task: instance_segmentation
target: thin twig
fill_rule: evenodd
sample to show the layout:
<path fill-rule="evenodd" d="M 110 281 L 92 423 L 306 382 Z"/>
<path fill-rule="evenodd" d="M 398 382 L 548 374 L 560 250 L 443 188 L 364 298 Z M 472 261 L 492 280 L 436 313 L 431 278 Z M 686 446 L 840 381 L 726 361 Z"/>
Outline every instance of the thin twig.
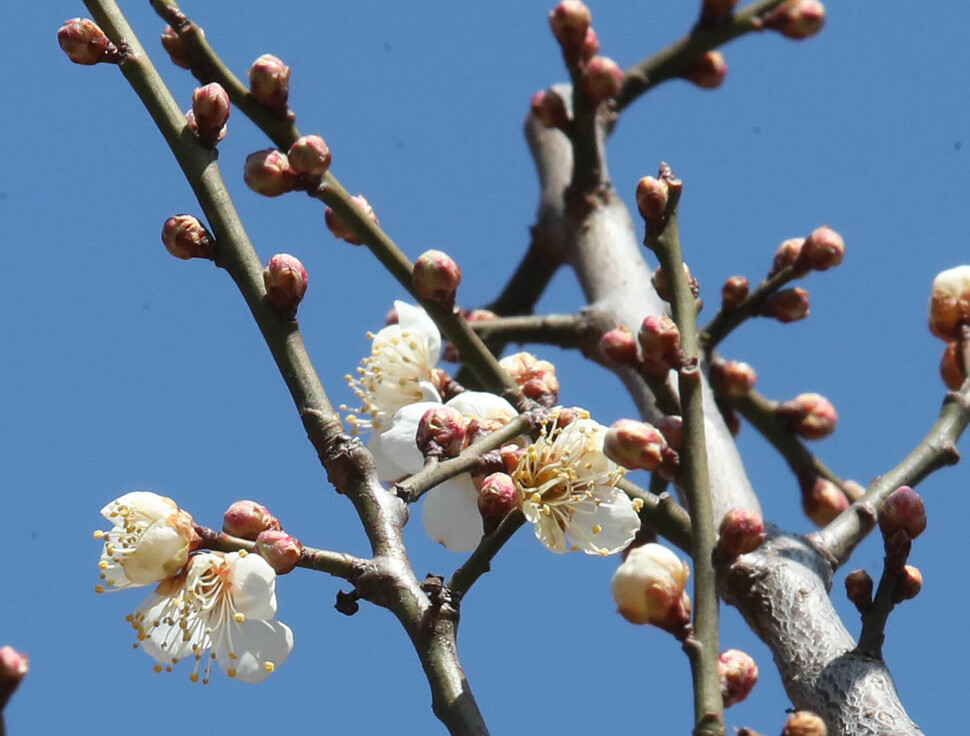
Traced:
<path fill-rule="evenodd" d="M 688 554 L 691 550 L 691 527 L 689 515 L 669 493 L 664 492 L 657 495 L 638 486 L 627 479 L 623 477 L 617 484 L 617 488 L 622 489 L 630 498 L 639 499 L 642 503 L 639 514 L 644 525 L 667 539 L 673 544 Z"/>
<path fill-rule="evenodd" d="M 525 518 L 520 509 L 515 509 L 506 515 L 499 525 L 491 534 L 484 536 L 478 546 L 472 553 L 466 562 L 453 573 L 446 585 L 456 602 L 459 602 L 478 579 L 490 570 L 491 561 L 509 539 L 525 523 Z"/>

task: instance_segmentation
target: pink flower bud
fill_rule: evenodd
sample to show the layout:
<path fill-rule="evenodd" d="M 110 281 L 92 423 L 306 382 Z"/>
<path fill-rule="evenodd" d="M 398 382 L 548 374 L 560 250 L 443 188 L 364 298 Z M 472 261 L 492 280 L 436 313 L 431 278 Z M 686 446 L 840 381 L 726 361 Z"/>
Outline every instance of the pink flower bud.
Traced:
<path fill-rule="evenodd" d="M 764 521 L 757 512 L 749 509 L 736 508 L 731 510 L 723 517 L 719 529 L 719 537 L 716 549 L 723 560 L 732 560 L 757 548 L 766 540 Z"/>
<path fill-rule="evenodd" d="M 791 400 L 780 405 L 777 410 L 780 417 L 789 422 L 792 430 L 801 437 L 814 440 L 824 438 L 833 432 L 838 420 L 837 412 L 831 402 L 821 395 L 816 393 L 803 393 Z"/>
<path fill-rule="evenodd" d="M 427 410 L 419 421 L 416 438 L 418 448 L 425 457 L 448 458 L 458 455 L 464 446 L 466 435 L 467 421 L 459 411 L 450 407 L 442 405 Z"/>
<path fill-rule="evenodd" d="M 258 554 L 263 557 L 276 572 L 281 575 L 292 571 L 300 561 L 303 551 L 302 545 L 297 538 L 291 536 L 284 531 L 277 529 L 269 529 L 260 533 L 256 538 L 255 549 Z"/>
<path fill-rule="evenodd" d="M 308 135 L 300 138 L 289 148 L 288 157 L 290 165 L 296 173 L 302 176 L 317 178 L 322 177 L 330 167 L 332 156 L 330 150 L 322 137 L 315 135 Z"/>
<path fill-rule="evenodd" d="M 247 185 L 258 194 L 269 197 L 276 197 L 293 190 L 297 182 L 297 176 L 291 167 L 286 154 L 274 149 L 266 149 L 250 154 L 246 159 L 244 171 L 244 179 Z"/>
<path fill-rule="evenodd" d="M 676 415 L 666 415 L 657 420 L 655 423 L 656 428 L 663 434 L 669 446 L 675 451 L 680 452 L 683 447 L 683 422 L 681 417 Z"/>
<path fill-rule="evenodd" d="M 648 232 L 654 233 L 662 231 L 666 218 L 666 214 L 669 198 L 669 186 L 666 180 L 649 176 L 639 179 L 636 190 L 636 199 L 638 210 L 646 225 Z"/>
<path fill-rule="evenodd" d="M 552 89 L 537 91 L 531 98 L 531 112 L 546 128 L 563 128 L 569 123 L 569 116 L 562 97 Z"/>
<path fill-rule="evenodd" d="M 57 32 L 58 42 L 61 48 L 67 55 L 72 62 L 82 65 L 92 65 L 103 62 L 115 62 L 118 58 L 118 50 L 94 21 L 86 18 L 75 18 L 64 22 Z"/>
<path fill-rule="evenodd" d="M 260 533 L 268 529 L 280 529 L 280 523 L 269 511 L 266 507 L 251 500 L 240 500 L 231 504 L 224 514 L 223 531 L 228 534 L 244 539 L 255 540 Z"/>
<path fill-rule="evenodd" d="M 598 348 L 601 354 L 614 363 L 621 365 L 636 365 L 639 361 L 637 341 L 627 327 L 621 326 L 608 331 L 602 335 L 598 344 Z"/>
<path fill-rule="evenodd" d="M 29 657 L 8 645 L 0 648 L 0 710 L 2 710 L 29 670 Z"/>
<path fill-rule="evenodd" d="M 757 380 L 757 373 L 749 364 L 738 361 L 728 361 L 718 360 L 713 362 L 710 367 L 710 378 L 717 388 L 729 397 L 737 398 L 747 395 L 754 386 Z"/>
<path fill-rule="evenodd" d="M 670 368 L 678 368 L 682 361 L 679 330 L 671 318 L 665 314 L 658 316 L 648 316 L 643 322 L 637 336 L 647 368 L 656 375 L 664 375 Z"/>
<path fill-rule="evenodd" d="M 294 318 L 308 286 L 308 274 L 300 260 L 290 254 L 275 254 L 268 262 L 263 274 L 263 279 L 267 292 L 267 297 L 281 317 L 288 319 Z"/>
<path fill-rule="evenodd" d="M 960 339 L 960 331 L 962 326 L 970 323 L 970 266 L 959 266 L 942 272 L 936 276 L 933 282 L 929 311 L 929 327 L 932 334 L 946 341 L 956 341 Z"/>
<path fill-rule="evenodd" d="M 748 279 L 743 276 L 738 275 L 727 278 L 722 288 L 722 310 L 728 310 L 733 309 L 739 306 L 747 297 L 749 293 L 749 284 Z"/>
<path fill-rule="evenodd" d="M 879 512 L 879 526 L 884 538 L 888 539 L 899 531 L 903 531 L 910 540 L 917 538 L 925 529 L 927 522 L 925 506 L 921 498 L 917 492 L 908 486 L 900 486 L 886 500 Z"/>
<path fill-rule="evenodd" d="M 621 89 L 624 77 L 623 71 L 616 62 L 606 56 L 594 56 L 588 63 L 582 74 L 580 82 L 582 90 L 593 105 L 611 99 L 617 95 Z"/>
<path fill-rule="evenodd" d="M 448 254 L 438 250 L 428 250 L 421 254 L 415 261 L 412 276 L 412 280 L 415 291 L 419 297 L 440 303 L 446 306 L 454 305 L 457 289 L 460 284 L 462 275 L 460 267 Z"/>
<path fill-rule="evenodd" d="M 794 266 L 799 259 L 800 254 L 806 238 L 792 238 L 784 241 L 780 244 L 775 254 L 772 267 L 768 274 L 769 278 L 789 266 Z"/>
<path fill-rule="evenodd" d="M 478 506 L 483 522 L 483 529 L 485 534 L 489 534 L 494 530 L 510 511 L 518 506 L 518 492 L 512 479 L 509 475 L 500 472 L 489 475 L 482 481 L 478 499 Z"/>
<path fill-rule="evenodd" d="M 515 470 L 527 449 L 514 444 L 510 444 L 502 447 L 499 452 L 502 463 L 505 468 L 506 473 L 510 474 Z"/>
<path fill-rule="evenodd" d="M 215 249 L 215 242 L 210 234 L 197 218 L 186 213 L 169 217 L 164 224 L 161 236 L 164 245 L 171 254 L 182 259 L 198 258 L 213 259 Z"/>
<path fill-rule="evenodd" d="M 808 291 L 799 287 L 784 289 L 777 292 L 768 299 L 763 307 L 762 315 L 772 317 L 783 323 L 787 323 L 800 320 L 808 316 L 810 305 Z"/>
<path fill-rule="evenodd" d="M 914 566 L 909 565 L 905 565 L 903 569 L 898 575 L 893 597 L 893 603 L 899 603 L 903 601 L 912 599 L 918 595 L 922 586 L 922 575 L 919 569 Z"/>
<path fill-rule="evenodd" d="M 644 469 L 650 471 L 656 470 L 663 463 L 663 450 L 668 445 L 662 433 L 650 424 L 629 419 L 620 419 L 613 424 L 606 433 L 604 441 L 604 453 L 617 464 L 629 469 Z"/>
<path fill-rule="evenodd" d="M 269 54 L 264 54 L 255 61 L 249 70 L 250 90 L 255 99 L 267 107 L 281 113 L 286 110 L 289 89 L 290 67 L 286 66 L 279 58 Z"/>
<path fill-rule="evenodd" d="M 746 699 L 758 680 L 758 667 L 753 658 L 745 652 L 735 649 L 731 649 L 720 653 L 718 660 L 718 676 L 720 683 L 723 705 L 726 709 Z"/>
<path fill-rule="evenodd" d="M 851 571 L 846 577 L 845 584 L 847 597 L 855 606 L 858 611 L 863 614 L 867 612 L 871 609 L 873 592 L 874 587 L 872 579 L 866 571 L 861 569 Z"/>
<path fill-rule="evenodd" d="M 549 13 L 549 22 L 553 34 L 565 51 L 569 49 L 579 49 L 585 40 L 591 21 L 591 14 L 587 6 L 579 0 L 563 0 Z"/>
<path fill-rule="evenodd" d="M 963 353 L 959 342 L 949 342 L 945 348 L 941 359 L 940 368 L 940 373 L 944 383 L 950 390 L 960 390 L 967 377 L 967 373 Z"/>
<path fill-rule="evenodd" d="M 192 118 L 194 125 L 190 125 L 202 143 L 206 145 L 213 145 L 222 139 L 226 133 L 225 126 L 230 114 L 230 103 L 229 96 L 220 84 L 214 82 L 196 89 L 193 93 Z"/>
<path fill-rule="evenodd" d="M 670 295 L 665 275 L 662 266 L 658 266 L 652 277 L 652 284 L 657 292 L 658 296 L 665 301 L 670 301 Z M 692 294 L 696 298 L 699 294 L 699 286 L 697 280 L 693 278 L 689 268 L 686 263 L 683 263 L 683 270 L 690 289 Z"/>
<path fill-rule="evenodd" d="M 722 53 L 715 51 L 708 51 L 690 68 L 685 76 L 687 80 L 704 89 L 714 89 L 720 87 L 728 72 L 728 67 Z"/>
<path fill-rule="evenodd" d="M 612 593 L 620 614 L 628 621 L 635 624 L 652 624 L 683 638 L 690 623 L 691 602 L 685 588 L 690 568 L 672 552 L 657 543 L 649 543 L 630 550 L 626 558 L 616 571 L 611 582 Z"/>
<path fill-rule="evenodd" d="M 810 270 L 823 271 L 842 263 L 845 251 L 844 239 L 836 232 L 825 225 L 813 231 L 805 240 L 797 259 L 796 270 Z"/>
<path fill-rule="evenodd" d="M 821 30 L 825 21 L 825 9 L 822 3 L 817 0 L 789 0 L 763 17 L 764 27 L 777 31 L 788 38 L 799 40 L 812 36 Z"/>
<path fill-rule="evenodd" d="M 590 61 L 600 50 L 600 41 L 597 33 L 591 27 L 588 28 L 579 52 L 580 59 L 584 62 Z"/>
<path fill-rule="evenodd" d="M 837 485 L 823 478 L 807 475 L 799 478 L 802 495 L 802 507 L 806 515 L 812 522 L 821 527 L 825 526 L 833 520 L 849 506 L 849 500 Z"/>
<path fill-rule="evenodd" d="M 798 711 L 790 715 L 786 721 L 782 734 L 782 736 L 827 736 L 828 732 L 824 721 L 814 713 L 809 711 Z"/>
<path fill-rule="evenodd" d="M 192 60 L 181 39 L 171 26 L 166 25 L 161 35 L 161 43 L 163 47 L 168 54 L 172 63 L 181 68 L 190 69 L 192 65 Z M 204 35 L 200 28 L 197 33 Z"/>
<path fill-rule="evenodd" d="M 352 244 L 358 245 L 362 244 L 355 231 L 340 218 L 332 208 L 327 207 L 325 211 L 325 220 L 328 228 L 334 236 Z M 371 220 L 374 224 L 379 226 L 379 221 L 373 209 L 364 195 L 360 194 L 351 198 L 357 208 L 363 212 L 365 218 Z"/>
<path fill-rule="evenodd" d="M 557 405 L 560 386 L 554 365 L 548 361 L 540 360 L 533 354 L 526 352 L 522 352 L 507 356 L 499 362 L 502 367 L 517 384 L 522 387 L 523 395 L 545 406 L 551 407 Z"/>

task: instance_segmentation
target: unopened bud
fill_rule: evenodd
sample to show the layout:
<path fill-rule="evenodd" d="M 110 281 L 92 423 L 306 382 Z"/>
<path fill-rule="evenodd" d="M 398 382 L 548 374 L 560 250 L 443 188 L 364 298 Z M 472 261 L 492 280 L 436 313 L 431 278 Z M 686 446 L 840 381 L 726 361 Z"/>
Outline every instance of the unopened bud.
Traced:
<path fill-rule="evenodd" d="M 926 528 L 927 521 L 925 505 L 918 493 L 909 486 L 900 486 L 886 500 L 879 512 L 879 526 L 884 538 L 888 539 L 899 531 L 903 531 L 910 540 L 917 538 Z"/>
<path fill-rule="evenodd" d="M 438 250 L 428 250 L 421 254 L 415 261 L 412 276 L 412 280 L 415 291 L 419 297 L 440 303 L 446 306 L 454 305 L 457 288 L 460 284 L 462 275 L 460 267 L 448 254 Z"/>
<path fill-rule="evenodd" d="M 67 55 L 72 62 L 82 65 L 92 65 L 104 62 L 117 62 L 119 58 L 118 49 L 95 22 L 86 18 L 75 18 L 64 22 L 57 32 L 58 42 L 61 48 Z"/>
<path fill-rule="evenodd" d="M 222 139 L 226 133 L 226 123 L 230 114 L 230 102 L 228 94 L 220 84 L 214 82 L 194 90 L 192 98 L 192 116 L 190 126 L 204 145 L 213 145 Z"/>
<path fill-rule="evenodd" d="M 670 301 L 670 293 L 664 271 L 662 266 L 658 266 L 652 277 L 652 284 L 657 292 L 658 296 L 665 301 Z M 694 279 L 687 264 L 683 263 L 683 270 L 690 290 L 695 299 L 699 296 L 699 285 L 696 279 Z"/>
<path fill-rule="evenodd" d="M 737 398 L 747 395 L 754 386 L 757 380 L 757 374 L 753 367 L 744 362 L 736 361 L 725 361 L 719 360 L 712 363 L 710 367 L 710 377 L 712 382 L 725 394 L 730 397 Z"/>
<path fill-rule="evenodd" d="M 799 259 L 806 238 L 792 238 L 784 241 L 779 245 L 774 257 L 772 267 L 768 274 L 769 278 L 789 266 L 795 266 Z"/>
<path fill-rule="evenodd" d="M 578 50 L 584 41 L 591 22 L 591 13 L 586 5 L 579 0 L 563 0 L 549 13 L 549 23 L 553 34 L 565 51 Z"/>
<path fill-rule="evenodd" d="M 832 403 L 822 395 L 815 393 L 803 393 L 791 400 L 783 403 L 777 409 L 778 415 L 789 423 L 792 430 L 802 438 L 814 440 L 823 438 L 834 432 L 838 419 L 838 415 Z"/>
<path fill-rule="evenodd" d="M 903 601 L 912 599 L 918 595 L 922 586 L 922 575 L 918 568 L 906 564 L 898 575 L 893 597 L 893 603 L 899 603 Z"/>
<path fill-rule="evenodd" d="M 290 67 L 286 65 L 278 58 L 269 54 L 264 54 L 253 63 L 248 72 L 251 93 L 257 101 L 277 112 L 282 112 L 286 111 L 289 88 Z"/>
<path fill-rule="evenodd" d="M 192 65 L 192 60 L 182 40 L 170 25 L 166 25 L 161 35 L 161 43 L 163 47 L 168 54 L 172 63 L 181 68 L 190 69 Z M 201 29 L 197 29 L 200 35 L 204 35 Z"/>
<path fill-rule="evenodd" d="M 789 0 L 763 17 L 764 27 L 774 30 L 789 38 L 799 40 L 809 37 L 819 32 L 824 25 L 826 12 L 822 3 L 817 0 Z"/>
<path fill-rule="evenodd" d="M 639 213 L 645 222 L 649 233 L 657 233 L 663 230 L 666 219 L 666 214 L 669 198 L 669 185 L 665 179 L 646 176 L 639 180 L 636 190 L 636 200 Z"/>
<path fill-rule="evenodd" d="M 720 87 L 728 72 L 728 67 L 722 53 L 712 50 L 704 54 L 688 71 L 685 76 L 687 80 L 704 89 L 714 89 Z"/>
<path fill-rule="evenodd" d="M 535 355 L 527 352 L 522 352 L 507 356 L 500 361 L 501 366 L 517 384 L 522 387 L 522 391 L 525 396 L 547 407 L 551 407 L 557 405 L 560 386 L 554 365 L 547 361 L 538 359 Z"/>
<path fill-rule="evenodd" d="M 721 653 L 718 658 L 718 675 L 724 708 L 729 707 L 746 699 L 758 680 L 758 667 L 753 658 L 745 652 L 735 649 L 730 649 Z"/>
<path fill-rule="evenodd" d="M 802 506 L 806 515 L 812 522 L 821 527 L 825 526 L 833 520 L 849 506 L 849 501 L 840 488 L 834 483 L 826 479 L 807 474 L 799 478 L 802 495 Z"/>
<path fill-rule="evenodd" d="M 483 532 L 490 535 L 510 511 L 518 506 L 518 493 L 512 478 L 505 473 L 499 472 L 486 476 L 481 483 L 478 499 L 478 506 L 483 522 Z"/>
<path fill-rule="evenodd" d="M 845 246 L 843 239 L 839 234 L 827 226 L 822 226 L 813 231 L 805 240 L 802 246 L 795 265 L 797 271 L 810 270 L 823 271 L 840 264 L 844 258 Z"/>
<path fill-rule="evenodd" d="M 352 244 L 358 245 L 362 244 L 354 229 L 345 223 L 332 208 L 327 207 L 325 211 L 325 220 L 328 228 L 334 236 Z M 379 222 L 375 212 L 364 195 L 360 194 L 351 198 L 354 204 L 363 214 L 365 218 L 371 220 L 374 224 L 379 226 Z"/>
<path fill-rule="evenodd" d="M 579 52 L 580 59 L 584 62 L 590 61 L 600 51 L 600 41 L 598 35 L 592 27 L 588 28 Z"/>
<path fill-rule="evenodd" d="M 959 390 L 967 378 L 967 374 L 963 351 L 959 342 L 949 342 L 944 350 L 940 365 L 940 373 L 943 381 L 950 390 Z"/>
<path fill-rule="evenodd" d="M 466 437 L 467 421 L 461 413 L 455 409 L 447 406 L 441 405 L 428 410 L 424 413 L 419 422 L 416 437 L 416 441 L 418 448 L 425 457 L 448 458 L 458 455 L 463 448 Z"/>
<path fill-rule="evenodd" d="M 962 326 L 970 323 L 970 264 L 949 269 L 938 274 L 933 281 L 929 310 L 929 327 L 932 334 L 946 341 L 956 341 L 960 339 L 960 331 Z"/>
<path fill-rule="evenodd" d="M 738 275 L 727 278 L 722 288 L 722 310 L 728 310 L 733 309 L 739 306 L 747 297 L 749 293 L 749 283 L 747 278 L 743 276 Z"/>
<path fill-rule="evenodd" d="M 171 254 L 181 259 L 200 258 L 213 259 L 215 242 L 207 230 L 196 217 L 186 214 L 180 214 L 168 218 L 164 224 L 161 236 L 164 245 Z"/>
<path fill-rule="evenodd" d="M 499 449 L 499 454 L 503 465 L 507 474 L 511 474 L 517 467 L 521 459 L 525 454 L 526 448 L 520 446 L 515 444 L 508 444 Z"/>
<path fill-rule="evenodd" d="M 621 89 L 624 77 L 623 71 L 615 61 L 605 56 L 594 56 L 588 63 L 583 72 L 580 82 L 582 90 L 593 105 L 611 99 L 617 95 Z"/>
<path fill-rule="evenodd" d="M 871 609 L 874 586 L 872 579 L 866 571 L 862 569 L 852 570 L 846 577 L 845 585 L 847 597 L 854 605 L 860 613 L 866 613 Z"/>
<path fill-rule="evenodd" d="M 270 529 L 260 533 L 256 539 L 255 548 L 256 552 L 265 559 L 274 570 L 280 575 L 288 573 L 294 569 L 302 557 L 303 547 L 298 539 L 279 529 Z"/>
<path fill-rule="evenodd" d="M 263 532 L 269 529 L 280 529 L 279 521 L 270 512 L 266 507 L 251 500 L 240 500 L 231 504 L 224 514 L 222 530 L 227 534 L 244 539 L 254 540 Z"/>
<path fill-rule="evenodd" d="M 637 341 L 628 328 L 624 326 L 620 326 L 604 333 L 600 339 L 598 346 L 600 353 L 614 363 L 621 365 L 636 365 L 639 361 Z"/>
<path fill-rule="evenodd" d="M 786 721 L 782 732 L 782 736 L 827 736 L 828 732 L 825 723 L 819 716 L 812 712 L 808 711 L 798 711 L 791 714 Z"/>
<path fill-rule="evenodd" d="M 759 513 L 750 509 L 736 508 L 730 510 L 722 519 L 719 529 L 719 536 L 716 549 L 723 560 L 732 560 L 757 548 L 764 542 L 766 537 L 763 519 Z"/>
<path fill-rule="evenodd" d="M 2 710 L 29 670 L 29 659 L 27 655 L 17 651 L 12 647 L 8 645 L 0 647 L 0 712 Z"/>
<path fill-rule="evenodd" d="M 649 543 L 631 550 L 612 578 L 611 589 L 620 614 L 628 621 L 635 624 L 652 624 L 683 638 L 690 621 L 691 602 L 685 588 L 689 573 L 689 567 L 667 548 L 655 543 Z"/>
<path fill-rule="evenodd" d="M 274 149 L 265 149 L 250 154 L 246 159 L 244 171 L 244 179 L 247 185 L 256 193 L 269 197 L 276 197 L 293 190 L 297 182 L 297 176 L 291 167 L 286 154 Z"/>
<path fill-rule="evenodd" d="M 798 321 L 808 316 L 810 307 L 809 292 L 801 287 L 779 290 L 767 300 L 763 307 L 762 315 L 772 317 L 783 323 Z"/>
<path fill-rule="evenodd" d="M 625 468 L 655 471 L 663 462 L 663 450 L 667 445 L 664 435 L 651 424 L 628 419 L 620 419 L 613 424 L 606 433 L 604 441 L 604 453 L 615 462 Z"/>
<path fill-rule="evenodd" d="M 536 92 L 531 99 L 531 111 L 544 126 L 550 128 L 563 128 L 569 123 L 569 115 L 562 97 L 553 88 Z"/>
<path fill-rule="evenodd" d="M 296 173 L 302 176 L 316 178 L 322 177 L 330 167 L 332 156 L 331 152 L 323 138 L 318 135 L 308 135 L 297 139 L 290 148 L 288 152 L 289 164 Z"/>
<path fill-rule="evenodd" d="M 274 255 L 268 262 L 263 272 L 263 279 L 267 292 L 267 297 L 279 315 L 284 318 L 289 319 L 294 318 L 308 286 L 308 273 L 300 260 L 289 254 L 284 253 Z"/>
<path fill-rule="evenodd" d="M 656 428 L 663 434 L 669 446 L 675 451 L 680 452 L 683 447 L 683 421 L 681 417 L 676 415 L 665 415 L 657 420 L 655 423 Z"/>
<path fill-rule="evenodd" d="M 649 316 L 644 319 L 637 336 L 643 355 L 646 366 L 655 375 L 663 375 L 671 368 L 678 368 L 682 361 L 682 354 L 680 346 L 680 335 L 677 326 L 669 316 L 665 314 L 658 316 Z"/>

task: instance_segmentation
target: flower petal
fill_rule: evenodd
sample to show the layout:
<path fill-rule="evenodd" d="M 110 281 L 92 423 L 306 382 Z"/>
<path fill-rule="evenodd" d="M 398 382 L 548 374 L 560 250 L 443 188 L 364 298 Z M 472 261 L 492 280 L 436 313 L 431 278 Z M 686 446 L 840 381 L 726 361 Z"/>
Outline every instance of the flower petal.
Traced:
<path fill-rule="evenodd" d="M 418 402 L 399 409 L 395 414 L 390 428 L 381 434 L 380 445 L 382 451 L 389 462 L 404 470 L 407 475 L 420 471 L 424 465 L 424 458 L 417 446 L 416 435 L 419 423 L 425 412 L 440 405 L 433 402 Z"/>
<path fill-rule="evenodd" d="M 246 682 L 259 682 L 267 678 L 275 668 L 287 659 L 293 647 L 293 634 L 289 627 L 278 621 L 247 620 L 218 631 L 218 640 L 213 642 L 213 651 L 223 670 L 230 676 Z"/>
<path fill-rule="evenodd" d="M 106 505 L 100 512 L 104 518 L 116 526 L 123 526 L 119 512 L 122 507 L 128 508 L 130 513 L 135 513 L 148 524 L 157 519 L 166 517 L 178 508 L 176 503 L 170 498 L 147 491 L 133 491 L 125 494 Z"/>
<path fill-rule="evenodd" d="M 149 525 L 142 534 L 132 552 L 120 559 L 126 577 L 133 585 L 143 585 L 152 583 L 173 575 L 184 565 L 188 558 L 188 539 L 169 524 L 167 518 L 161 518 Z"/>
<path fill-rule="evenodd" d="M 455 409 L 465 416 L 486 420 L 490 419 L 501 420 L 505 423 L 516 417 L 518 413 L 512 405 L 505 399 L 492 393 L 475 391 L 466 391 L 457 395 L 448 401 L 445 405 Z"/>
<path fill-rule="evenodd" d="M 468 474 L 464 474 L 451 479 L 432 489 L 426 494 L 422 509 L 422 518 L 428 534 L 436 541 L 444 545 L 450 550 L 458 552 L 470 551 L 476 548 L 483 535 L 482 521 L 477 505 L 478 491 Z"/>
<path fill-rule="evenodd" d="M 425 340 L 428 349 L 429 367 L 433 368 L 437 363 L 441 347 L 441 340 L 440 333 L 434 322 L 421 307 L 408 304 L 397 299 L 394 303 L 398 316 L 398 324 L 402 331 L 407 331 L 415 333 Z"/>
<path fill-rule="evenodd" d="M 594 500 L 576 505 L 565 532 L 570 547 L 577 547 L 589 554 L 609 555 L 621 551 L 632 541 L 640 527 L 640 520 L 629 497 L 623 492 L 608 486 L 601 486 L 596 489 Z"/>
<path fill-rule="evenodd" d="M 248 619 L 271 619 L 275 616 L 277 605 L 275 590 L 276 580 L 276 573 L 266 560 L 256 554 L 249 554 L 242 556 L 237 553 L 227 553 L 226 560 L 232 571 L 229 584 L 235 608 Z"/>

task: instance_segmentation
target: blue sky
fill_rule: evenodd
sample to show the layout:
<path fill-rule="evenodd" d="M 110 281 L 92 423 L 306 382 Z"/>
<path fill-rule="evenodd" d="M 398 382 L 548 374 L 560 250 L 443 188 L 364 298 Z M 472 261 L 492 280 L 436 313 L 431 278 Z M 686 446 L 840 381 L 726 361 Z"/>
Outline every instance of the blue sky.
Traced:
<path fill-rule="evenodd" d="M 6 510 L 0 639 L 30 653 L 33 670 L 6 712 L 11 734 L 78 732 L 168 734 L 173 721 L 252 733 L 271 727 L 314 733 L 441 733 L 419 665 L 404 634 L 386 611 L 366 605 L 351 619 L 332 611 L 339 581 L 300 569 L 279 581 L 280 618 L 296 632 L 295 652 L 268 682 L 252 687 L 217 676 L 207 688 L 190 685 L 186 671 L 156 676 L 122 618 L 143 600 L 138 590 L 96 597 L 98 508 L 129 489 L 167 493 L 209 526 L 239 497 L 261 500 L 306 544 L 364 554 L 367 546 L 349 504 L 330 490 L 267 351 L 230 279 L 206 262 L 173 260 L 159 243 L 161 225 L 171 213 L 199 211 L 163 141 L 115 68 L 74 66 L 59 52 L 54 33 L 64 19 L 86 13 L 80 1 L 9 6 L 0 36 L 7 63 L 0 235 L 6 266 L 1 272 L 0 494 Z M 964 5 L 948 0 L 894 15 L 882 2 L 832 3 L 823 34 L 800 43 L 769 35 L 742 38 L 725 49 L 730 77 L 713 93 L 677 81 L 660 87 L 625 112 L 609 147 L 612 180 L 631 204 L 636 181 L 666 159 L 685 182 L 680 225 L 686 256 L 712 311 L 722 281 L 734 273 L 761 278 L 779 241 L 829 223 L 844 235 L 849 253 L 840 268 L 808 278 L 813 314 L 797 325 L 753 322 L 723 345 L 724 355 L 754 364 L 762 393 L 777 399 L 817 390 L 833 400 L 842 417 L 837 433 L 816 448 L 837 473 L 864 482 L 894 465 L 929 429 L 944 393 L 936 368 L 942 346 L 924 327 L 929 285 L 938 270 L 967 262 L 970 103 L 962 70 L 969 64 Z M 350 191 L 366 193 L 386 229 L 411 257 L 433 246 L 450 252 L 465 270 L 459 303 L 473 307 L 495 296 L 527 242 L 538 190 L 520 127 L 532 93 L 566 77 L 545 20 L 551 3 L 494 2 L 486 8 L 442 4 L 186 2 L 185 8 L 238 75 L 261 53 L 272 52 L 293 66 L 291 101 L 302 131 L 323 134 L 334 152 L 333 170 Z M 494 733 L 686 732 L 691 721 L 687 660 L 669 635 L 629 625 L 614 613 L 608 587 L 615 561 L 548 553 L 523 529 L 465 601 L 459 644 L 469 681 Z M 296 194 L 269 201 L 248 191 L 241 178 L 244 155 L 267 145 L 259 132 L 234 113 L 219 161 L 261 257 L 285 250 L 301 257 L 311 276 L 300 318 L 308 348 L 335 403 L 351 400 L 342 378 L 369 348 L 364 332 L 378 328 L 400 289 L 365 250 L 336 241 L 325 231 L 321 205 Z M 912 560 L 924 572 L 924 592 L 895 611 L 888 625 L 886 655 L 909 713 L 928 733 L 952 729 L 967 686 L 966 587 L 953 575 L 966 567 L 967 468 L 941 471 L 922 486 L 930 528 L 915 544 Z M 626 66 L 680 36 L 694 19 L 696 4 L 615 2 L 591 5 L 604 52 Z M 722 646 L 747 649 L 760 663 L 763 677 L 750 700 L 727 711 L 727 724 L 777 734 L 788 703 L 766 650 L 725 606 Z M 794 480 L 779 458 L 746 426 L 739 443 L 769 519 L 788 529 L 808 532 Z M 612 377 L 573 355 L 539 347 L 559 367 L 563 402 L 584 406 L 606 424 L 631 413 L 631 404 Z M 162 27 L 145 2 L 126 4 L 130 19 L 186 108 L 194 80 L 168 62 L 155 40 Z M 449 574 L 463 559 L 431 544 L 417 522 L 406 531 L 417 573 Z M 858 618 L 841 591 L 843 572 L 859 566 L 879 575 L 881 544 L 871 539 L 836 580 L 833 596 L 852 632 Z M 543 312 L 574 311 L 583 301 L 573 275 L 562 271 L 539 306 Z"/>

